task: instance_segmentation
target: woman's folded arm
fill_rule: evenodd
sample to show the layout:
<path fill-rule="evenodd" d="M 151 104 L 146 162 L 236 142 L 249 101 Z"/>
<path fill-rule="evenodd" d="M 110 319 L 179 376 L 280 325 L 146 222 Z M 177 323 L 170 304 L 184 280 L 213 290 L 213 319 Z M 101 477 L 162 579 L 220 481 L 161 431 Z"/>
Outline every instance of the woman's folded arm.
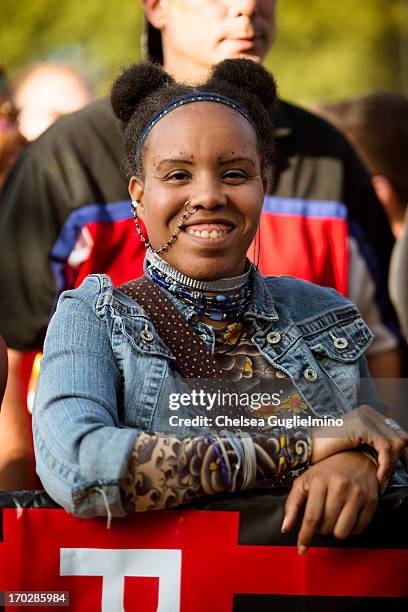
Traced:
<path fill-rule="evenodd" d="M 155 510 L 173 507 L 192 501 L 205 495 L 210 495 L 224 491 L 232 491 L 254 487 L 257 483 L 269 481 L 283 472 L 308 466 L 311 444 L 306 430 L 300 430 L 292 433 L 279 429 L 275 429 L 267 433 L 236 437 L 230 433 L 228 437 L 211 434 L 206 437 L 189 437 L 181 439 L 155 434 L 142 433 L 138 437 L 133 448 L 125 477 L 120 481 L 125 509 L 129 511 L 140 511 Z"/>

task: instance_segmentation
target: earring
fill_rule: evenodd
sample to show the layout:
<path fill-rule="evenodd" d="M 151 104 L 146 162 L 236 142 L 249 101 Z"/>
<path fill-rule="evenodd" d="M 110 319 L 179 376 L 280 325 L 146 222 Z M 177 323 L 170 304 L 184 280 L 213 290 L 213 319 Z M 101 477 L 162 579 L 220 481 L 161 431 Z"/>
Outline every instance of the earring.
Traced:
<path fill-rule="evenodd" d="M 134 219 L 136 230 L 139 236 L 145 247 L 145 248 L 149 248 L 151 243 L 147 240 L 146 240 L 142 233 L 140 228 L 138 222 L 137 208 L 139 204 L 139 200 L 133 200 L 132 198 L 131 205 L 131 210 L 134 217 Z"/>
<path fill-rule="evenodd" d="M 256 256 L 256 268 L 259 269 L 259 265 L 261 249 L 261 234 L 260 227 L 258 227 L 256 234 L 257 253 Z"/>

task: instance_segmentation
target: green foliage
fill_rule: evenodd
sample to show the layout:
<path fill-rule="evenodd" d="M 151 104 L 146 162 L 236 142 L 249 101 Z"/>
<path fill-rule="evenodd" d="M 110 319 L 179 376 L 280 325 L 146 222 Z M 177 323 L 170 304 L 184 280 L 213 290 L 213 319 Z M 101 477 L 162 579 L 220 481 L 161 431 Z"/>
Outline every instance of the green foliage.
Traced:
<path fill-rule="evenodd" d="M 307 102 L 322 99 L 341 98 L 379 88 L 400 89 L 403 79 L 399 47 L 402 36 L 404 19 L 401 8 L 408 5 L 407 0 L 278 0 L 278 34 L 276 43 L 267 60 L 267 64 L 277 76 L 282 95 L 289 99 Z M 138 0 L 122 0 L 118 2 L 103 0 L 0 0 L 0 21 L 2 28 L 0 43 L 0 59 L 10 74 L 36 60 L 55 59 L 72 63 L 97 85 L 97 93 L 104 93 L 121 66 L 140 58 L 140 34 L 142 22 L 142 14 Z"/>
<path fill-rule="evenodd" d="M 276 74 L 282 95 L 293 100 L 308 102 L 324 99 L 345 98 L 375 89 L 400 89 L 401 83 L 399 52 L 400 41 L 403 33 L 401 8 L 407 0 L 305 0 L 278 0 L 277 40 L 267 59 L 267 65 Z"/>
<path fill-rule="evenodd" d="M 109 2 L 105 0 L 0 0 L 0 21 L 2 25 L 2 34 L 0 40 L 0 55 L 2 63 L 10 74 L 36 61 L 50 59 L 73 64 L 77 68 L 97 86 L 98 93 L 105 93 L 115 75 L 122 66 L 140 58 L 140 35 L 142 23 L 142 13 L 138 0 L 121 0 L 121 2 Z"/>

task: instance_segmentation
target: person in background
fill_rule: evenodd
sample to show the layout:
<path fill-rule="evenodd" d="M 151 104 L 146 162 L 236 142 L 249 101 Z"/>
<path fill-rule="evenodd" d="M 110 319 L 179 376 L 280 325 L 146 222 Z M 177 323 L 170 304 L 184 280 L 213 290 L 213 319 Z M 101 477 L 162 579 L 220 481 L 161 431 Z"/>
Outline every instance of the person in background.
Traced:
<path fill-rule="evenodd" d="M 0 282 L 9 289 L 0 295 L 0 329 L 9 347 L 9 382 L 0 421 L 0 488 L 35 485 L 31 437 L 25 436 L 24 420 L 27 386 L 33 355 L 42 345 L 50 316 L 62 291 L 79 285 L 90 272 L 107 272 L 116 285 L 142 274 L 144 247 L 135 237 L 126 179 L 120 168 L 126 155 L 122 138 L 107 101 L 99 100 L 78 113 L 62 118 L 33 144 L 22 158 L 6 185 L 0 209 L 0 257 L 5 263 L 0 268 Z M 393 239 L 366 172 L 345 138 L 323 120 L 293 105 L 280 101 L 276 131 L 276 181 L 265 199 L 261 219 L 260 240 L 248 250 L 250 257 L 259 263 L 261 274 L 291 275 L 339 290 L 357 304 L 376 337 L 368 352 L 370 369 L 373 376 L 398 376 L 400 372 L 399 338 L 394 314 L 388 300 L 386 282 Z M 158 62 L 178 81 L 201 82 L 209 73 L 212 65 L 226 58 L 246 58 L 261 63 L 274 42 L 276 0 L 142 0 L 148 24 L 145 38 L 148 56 Z M 10 470 L 10 456 L 17 458 L 18 470 Z"/>
<path fill-rule="evenodd" d="M 405 336 L 406 341 L 408 342 L 408 208 L 406 208 L 404 226 L 400 237 L 397 241 L 394 248 L 391 259 L 389 282 L 390 294 L 399 318 L 402 330 Z"/>
<path fill-rule="evenodd" d="M 404 222 L 404 226 L 400 237 L 396 243 L 393 252 L 391 260 L 389 279 L 389 287 L 390 295 L 399 318 L 402 330 L 408 343 L 408 209 L 407 207 Z"/>
<path fill-rule="evenodd" d="M 18 112 L 20 133 L 29 141 L 33 141 L 61 116 L 77 111 L 91 102 L 93 96 L 90 86 L 80 74 L 70 66 L 56 64 L 48 62 L 44 62 L 28 67 L 16 75 L 11 81 L 11 88 L 14 104 Z"/>
<path fill-rule="evenodd" d="M 408 194 L 408 96 L 394 92 L 376 92 L 342 102 L 320 104 L 317 110 L 346 135 L 355 147 L 371 176 L 372 184 L 388 218 L 392 230 L 397 241 L 393 251 L 389 278 L 390 294 L 397 312 L 404 335 L 408 338 L 408 239 L 407 216 Z"/>
<path fill-rule="evenodd" d="M 385 211 L 395 238 L 400 238 L 403 230 L 405 212 L 408 200 L 408 96 L 394 92 L 377 92 L 335 103 L 322 103 L 315 109 L 346 135 L 353 145 L 370 173 L 373 187 Z"/>
<path fill-rule="evenodd" d="M 17 126 L 17 112 L 12 103 L 7 76 L 4 69 L 0 66 L 0 188 L 3 183 L 7 173 L 14 162 L 26 144 L 26 140 L 21 135 Z"/>

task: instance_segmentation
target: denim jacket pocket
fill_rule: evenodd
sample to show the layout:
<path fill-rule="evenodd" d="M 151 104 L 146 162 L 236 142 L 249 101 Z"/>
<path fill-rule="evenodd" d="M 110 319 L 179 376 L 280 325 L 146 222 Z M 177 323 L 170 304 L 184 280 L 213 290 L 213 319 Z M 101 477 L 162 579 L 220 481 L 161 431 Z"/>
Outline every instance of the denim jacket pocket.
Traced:
<path fill-rule="evenodd" d="M 163 342 L 157 333 L 151 321 L 145 317 L 139 317 L 135 318 L 122 318 L 120 326 L 121 332 L 138 352 L 145 355 L 162 357 L 175 362 L 175 358 L 168 348 Z"/>
<path fill-rule="evenodd" d="M 373 335 L 359 315 L 346 322 L 336 323 L 304 338 L 308 345 L 321 369 L 325 372 L 334 388 L 335 395 L 340 394 L 340 398 L 345 402 L 346 411 L 354 408 L 357 404 L 360 381 L 360 359 L 372 341 Z"/>
<path fill-rule="evenodd" d="M 305 337 L 306 342 L 308 343 L 311 350 L 316 354 L 320 354 L 334 360 L 344 363 L 353 363 L 361 356 L 371 343 L 373 335 L 361 317 L 359 316 L 354 319 L 345 323 L 335 324 L 318 332 Z"/>

